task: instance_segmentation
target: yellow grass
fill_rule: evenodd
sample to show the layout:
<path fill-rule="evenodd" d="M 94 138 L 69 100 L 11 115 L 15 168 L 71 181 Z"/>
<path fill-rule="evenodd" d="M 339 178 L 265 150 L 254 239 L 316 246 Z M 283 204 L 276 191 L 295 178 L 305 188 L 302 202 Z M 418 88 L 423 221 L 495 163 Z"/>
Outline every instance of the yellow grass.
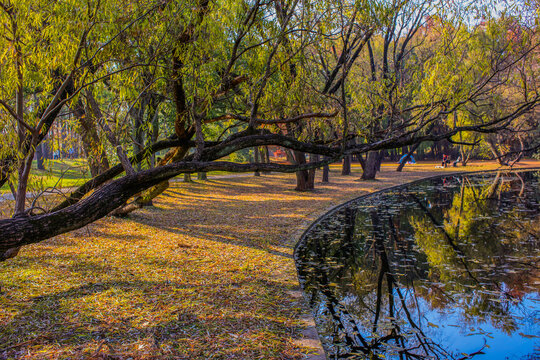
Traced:
<path fill-rule="evenodd" d="M 331 206 L 363 194 L 416 179 L 456 169 L 434 169 L 434 164 L 407 166 L 404 173 L 393 172 L 393 165 L 383 167 L 377 181 L 358 181 L 359 171 L 350 176 L 338 176 L 337 169 L 331 173 L 330 184 L 317 184 L 314 192 L 300 193 L 294 191 L 294 175 L 276 175 L 222 179 L 190 184 L 176 183 L 149 208 L 137 212 L 127 219 L 106 218 L 77 231 L 25 248 L 18 257 L 0 264 L 0 359 L 255 359 L 301 359 L 311 351 L 295 343 L 302 329 L 300 316 L 305 310 L 302 303 L 289 292 L 299 288 L 293 259 L 293 247 L 301 230 Z M 457 169 L 468 170 L 496 168 L 496 164 L 488 163 Z M 540 166 L 540 162 L 527 162 L 525 166 Z"/>

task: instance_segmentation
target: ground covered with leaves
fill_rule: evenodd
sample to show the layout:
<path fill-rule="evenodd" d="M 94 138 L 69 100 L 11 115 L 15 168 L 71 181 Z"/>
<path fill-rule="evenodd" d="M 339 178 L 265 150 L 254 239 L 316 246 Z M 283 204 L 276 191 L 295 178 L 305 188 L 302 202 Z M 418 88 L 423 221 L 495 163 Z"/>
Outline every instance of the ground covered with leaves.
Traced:
<path fill-rule="evenodd" d="M 350 176 L 339 176 L 337 169 L 331 173 L 329 185 L 317 182 L 315 191 L 304 193 L 294 192 L 294 175 L 279 174 L 222 178 L 192 183 L 177 182 L 150 207 L 134 213 L 128 219 L 106 218 L 84 228 L 23 249 L 19 256 L 0 265 L 0 359 L 303 359 L 311 350 L 295 342 L 301 337 L 302 323 L 299 318 L 306 310 L 301 300 L 291 293 L 299 288 L 293 257 L 293 248 L 302 230 L 331 206 L 376 190 L 454 169 L 434 169 L 434 164 L 409 166 L 402 174 L 393 171 L 394 166 L 384 166 L 376 181 L 358 181 L 359 171 Z M 491 164 L 487 166 L 469 166 L 465 170 L 477 170 L 495 166 Z"/>

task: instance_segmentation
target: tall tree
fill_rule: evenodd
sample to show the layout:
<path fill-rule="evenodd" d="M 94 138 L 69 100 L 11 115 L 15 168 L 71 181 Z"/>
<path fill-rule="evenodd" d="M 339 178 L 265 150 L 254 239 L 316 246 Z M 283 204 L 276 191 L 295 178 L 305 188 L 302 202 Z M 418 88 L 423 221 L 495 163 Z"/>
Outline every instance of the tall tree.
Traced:
<path fill-rule="evenodd" d="M 33 94 L 41 83 L 47 85 L 39 103 L 47 104 L 44 115 L 32 117 L 22 111 L 22 121 L 16 105 L 25 101 L 24 89 L 17 77 L 0 74 L 10 87 L 3 88 L 1 118 L 8 130 L 2 133 L 2 166 L 7 158 L 24 169 L 18 183 L 20 189 L 30 170 L 29 155 L 46 134 L 45 125 L 56 121 L 49 108 L 58 109 L 85 94 L 92 88 L 96 107 L 100 109 L 99 126 L 116 150 L 119 162 L 74 191 L 66 200 L 39 214 L 25 204 L 24 190 L 18 194 L 17 217 L 0 220 L 0 257 L 4 259 L 20 246 L 37 242 L 83 226 L 111 213 L 126 214 L 146 204 L 167 189 L 169 178 L 182 174 L 220 170 L 241 172 L 256 171 L 297 172 L 316 168 L 351 154 L 367 154 L 367 163 L 382 150 L 399 148 L 424 142 L 452 139 L 461 132 L 498 133 L 514 120 L 531 113 L 540 101 L 537 85 L 532 80 L 526 97 L 511 98 L 502 111 L 474 122 L 449 126 L 443 122 L 456 111 L 482 102 L 503 87 L 502 78 L 513 71 L 521 59 L 528 58 L 538 43 L 530 42 L 512 52 L 505 52 L 494 58 L 490 48 L 478 48 L 477 62 L 459 61 L 451 50 L 462 42 L 452 29 L 464 29 L 477 36 L 457 21 L 453 4 L 422 2 L 429 11 L 441 11 L 440 25 L 420 27 L 411 34 L 411 26 L 403 25 L 404 36 L 396 30 L 403 19 L 418 19 L 419 13 L 413 1 L 372 3 L 367 1 L 349 2 L 271 1 L 151 1 L 147 2 L 105 0 L 82 5 L 77 2 L 43 2 L 43 7 L 59 7 L 41 31 L 22 45 L 35 44 L 36 51 L 2 51 L 1 61 L 16 76 L 18 56 L 31 54 L 53 55 L 44 44 L 51 42 L 51 50 L 67 46 L 64 37 L 47 35 L 46 41 L 36 41 L 48 34 L 64 34 L 65 29 L 82 32 L 78 41 L 68 41 L 71 47 L 51 64 L 29 60 L 25 69 L 33 76 L 22 74 Z M 324 161 L 300 161 L 293 165 L 258 162 L 248 164 L 221 160 L 237 151 L 271 145 L 281 146 L 297 153 L 323 155 Z M 154 96 L 160 100 L 160 139 L 143 147 L 134 146 L 133 117 L 129 113 Z M 12 10 L 29 18 L 39 17 L 42 12 L 24 2 L 4 8 L 3 19 L 13 19 Z M 370 39 L 373 54 L 383 54 L 374 81 L 369 52 Z M 153 169 L 145 165 L 155 152 L 170 150 Z M 16 37 L 2 38 L 2 49 L 12 49 Z M 147 103 L 142 118 L 146 124 L 150 119 Z M 433 125 L 445 124 L 437 132 L 431 131 Z M 467 83 L 458 81 L 465 75 L 472 77 Z M 444 30 L 440 36 L 431 35 L 436 29 Z M 142 34 L 149 34 L 147 41 L 140 40 Z M 143 81 L 148 74 L 153 74 L 150 81 Z M 140 56 L 125 56 L 126 51 Z M 119 6 L 125 11 L 112 11 Z"/>

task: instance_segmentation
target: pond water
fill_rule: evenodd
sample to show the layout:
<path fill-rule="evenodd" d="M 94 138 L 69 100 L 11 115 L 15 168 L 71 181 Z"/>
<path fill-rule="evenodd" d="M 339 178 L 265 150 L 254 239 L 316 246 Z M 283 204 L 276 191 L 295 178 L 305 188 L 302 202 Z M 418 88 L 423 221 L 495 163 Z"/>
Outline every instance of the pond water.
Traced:
<path fill-rule="evenodd" d="M 296 249 L 295 255 L 300 281 L 315 316 L 318 330 L 329 359 L 540 359 L 540 170 L 509 173 L 487 173 L 450 176 L 418 182 L 346 203 L 320 219 L 306 232 Z"/>

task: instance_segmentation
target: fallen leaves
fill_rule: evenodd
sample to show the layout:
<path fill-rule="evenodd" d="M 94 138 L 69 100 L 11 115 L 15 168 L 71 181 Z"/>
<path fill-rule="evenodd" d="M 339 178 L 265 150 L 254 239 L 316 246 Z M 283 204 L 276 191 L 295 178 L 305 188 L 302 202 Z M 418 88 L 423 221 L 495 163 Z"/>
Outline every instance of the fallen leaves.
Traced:
<path fill-rule="evenodd" d="M 382 171 L 377 182 L 355 182 L 356 177 L 331 175 L 331 184 L 317 184 L 315 193 L 294 193 L 294 175 L 246 176 L 188 184 L 177 182 L 150 207 L 134 213 L 128 219 L 106 218 L 84 228 L 23 249 L 20 256 L 0 265 L 0 358 L 51 359 L 98 358 L 123 359 L 300 359 L 310 351 L 293 344 L 301 330 L 302 299 L 291 295 L 298 287 L 293 255 L 293 248 L 299 232 L 331 206 L 367 192 L 423 177 L 432 173 Z"/>

